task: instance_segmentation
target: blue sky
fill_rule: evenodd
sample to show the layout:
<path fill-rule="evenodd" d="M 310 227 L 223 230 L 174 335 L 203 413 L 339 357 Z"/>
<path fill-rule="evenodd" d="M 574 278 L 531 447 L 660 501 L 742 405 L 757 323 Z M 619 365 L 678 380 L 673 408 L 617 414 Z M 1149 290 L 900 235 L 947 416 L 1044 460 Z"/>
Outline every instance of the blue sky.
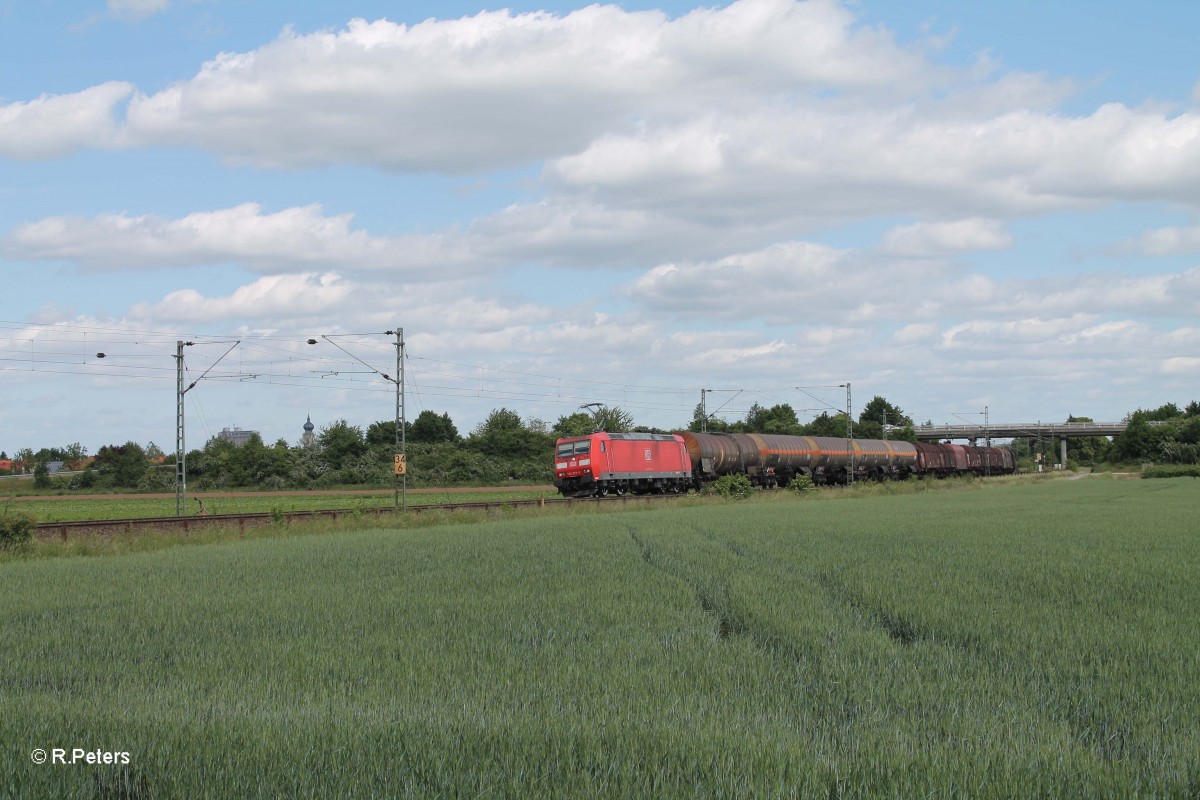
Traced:
<path fill-rule="evenodd" d="M 643 425 L 684 426 L 703 388 L 741 390 L 721 413 L 738 419 L 751 403 L 790 402 L 804 419 L 845 401 L 837 389 L 805 394 L 794 387 L 853 382 L 855 407 L 881 394 L 920 421 L 950 422 L 988 408 L 992 420 L 1117 419 L 1136 408 L 1200 398 L 1200 113 L 1200 60 L 1193 54 L 1200 4 L 873 2 L 750 0 L 715 6 L 645 2 L 591 6 L 568 3 L 297 3 L 160 0 L 0 3 L 0 449 L 134 441 L 174 447 L 176 339 L 195 340 L 185 356 L 189 382 L 208 372 L 188 397 L 188 447 L 234 425 L 295 442 L 307 413 L 320 425 L 342 418 L 361 426 L 392 417 L 392 386 L 364 368 L 395 371 L 389 329 L 406 329 L 406 413 L 449 412 L 464 434 L 498 406 L 550 423 L 589 401 L 624 406 Z"/>

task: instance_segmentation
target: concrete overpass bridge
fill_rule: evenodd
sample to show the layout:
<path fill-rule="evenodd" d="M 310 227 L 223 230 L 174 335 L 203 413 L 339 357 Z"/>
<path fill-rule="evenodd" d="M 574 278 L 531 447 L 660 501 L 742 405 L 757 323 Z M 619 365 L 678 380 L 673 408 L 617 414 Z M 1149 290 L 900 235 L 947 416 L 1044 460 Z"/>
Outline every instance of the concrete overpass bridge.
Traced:
<path fill-rule="evenodd" d="M 1114 436 L 1124 431 L 1128 424 L 1124 422 L 1076 422 L 1056 423 L 1039 421 L 1034 423 L 990 423 L 986 426 L 974 424 L 959 424 L 915 426 L 917 440 L 935 441 L 962 439 L 968 440 L 973 444 L 981 440 L 1016 438 L 1060 438 L 1061 464 L 1067 464 L 1067 438 L 1093 436 Z"/>
<path fill-rule="evenodd" d="M 963 439 L 975 440 L 991 438 L 1036 438 L 1040 436 L 1068 438 L 1086 436 L 1115 436 L 1124 431 L 1128 425 L 1124 422 L 1099 423 L 1093 422 L 1073 422 L 1067 423 L 1036 422 L 1032 423 L 991 423 L 987 426 L 976 424 L 956 424 L 921 426 L 914 427 L 918 439 L 927 441 Z"/>

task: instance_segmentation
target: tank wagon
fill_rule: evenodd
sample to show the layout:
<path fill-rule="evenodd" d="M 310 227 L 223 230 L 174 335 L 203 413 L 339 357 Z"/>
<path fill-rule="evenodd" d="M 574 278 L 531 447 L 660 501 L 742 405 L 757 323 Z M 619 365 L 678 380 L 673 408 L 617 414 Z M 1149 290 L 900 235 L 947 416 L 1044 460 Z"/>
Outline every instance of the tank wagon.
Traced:
<path fill-rule="evenodd" d="M 564 496 L 687 491 L 726 475 L 743 474 L 755 485 L 764 488 L 785 487 L 798 476 L 807 476 L 817 485 L 844 484 L 853 480 L 902 480 L 913 476 L 942 478 L 959 475 L 1007 475 L 1015 471 L 1014 455 L 1006 448 L 916 443 L 900 441 L 746 433 L 704 433 L 684 432 L 673 435 L 599 432 L 584 436 L 561 439 L 556 443 L 555 484 Z"/>
<path fill-rule="evenodd" d="M 798 475 L 810 476 L 815 483 L 843 483 L 848 482 L 852 463 L 855 477 L 899 480 L 912 473 L 917 458 L 913 446 L 907 442 L 895 441 L 758 434 L 680 433 L 687 447 L 696 481 L 702 483 L 729 474 L 745 474 L 753 484 L 767 488 L 786 485 Z"/>

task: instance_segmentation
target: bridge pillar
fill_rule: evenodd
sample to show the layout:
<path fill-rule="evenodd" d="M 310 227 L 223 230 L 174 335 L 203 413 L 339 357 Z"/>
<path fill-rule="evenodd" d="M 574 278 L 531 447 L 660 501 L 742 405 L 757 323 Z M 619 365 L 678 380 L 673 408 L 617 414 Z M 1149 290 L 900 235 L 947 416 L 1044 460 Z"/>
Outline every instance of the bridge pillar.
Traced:
<path fill-rule="evenodd" d="M 1061 463 L 1065 470 L 1067 463 L 1067 441 L 1066 437 L 1060 438 L 1061 456 Z"/>

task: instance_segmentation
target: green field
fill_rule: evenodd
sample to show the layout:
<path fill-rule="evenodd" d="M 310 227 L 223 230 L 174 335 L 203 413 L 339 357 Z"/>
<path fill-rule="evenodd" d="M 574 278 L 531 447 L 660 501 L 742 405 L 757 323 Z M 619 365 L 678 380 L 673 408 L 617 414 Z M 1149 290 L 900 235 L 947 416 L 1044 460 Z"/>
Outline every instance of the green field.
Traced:
<path fill-rule="evenodd" d="M 270 538 L 91 558 L 19 559 L 0 564 L 0 797 L 263 797 L 1196 797 L 1200 790 L 1200 538 L 1195 532 L 1200 483 L 1190 479 L 1131 481 L 1092 478 L 921 494 L 760 498 L 750 503 L 514 519 L 486 524 Z M 33 749 L 128 752 L 129 765 L 34 765 Z"/>

